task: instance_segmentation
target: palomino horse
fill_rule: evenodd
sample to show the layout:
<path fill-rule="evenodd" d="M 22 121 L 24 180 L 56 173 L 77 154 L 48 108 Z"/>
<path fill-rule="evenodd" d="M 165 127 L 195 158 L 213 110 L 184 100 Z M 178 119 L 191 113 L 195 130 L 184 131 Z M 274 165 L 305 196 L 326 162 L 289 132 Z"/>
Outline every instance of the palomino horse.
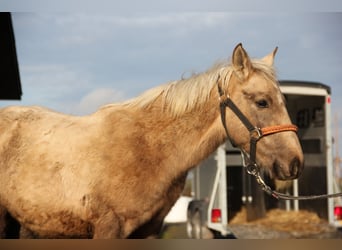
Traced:
<path fill-rule="evenodd" d="M 9 214 L 20 223 L 22 228 L 33 233 L 34 237 L 51 238 L 112 238 L 145 237 L 158 231 L 164 218 L 181 193 L 187 172 L 207 157 L 227 139 L 226 130 L 231 140 L 247 154 L 250 150 L 250 133 L 237 115 L 229 108 L 225 109 L 225 118 L 221 120 L 220 103 L 223 98 L 230 98 L 250 122 L 260 128 L 291 123 L 274 72 L 273 61 L 276 50 L 261 60 L 250 59 L 240 43 L 234 50 L 231 63 L 216 65 L 206 72 L 152 89 L 138 97 L 125 103 L 106 105 L 90 116 L 76 117 L 57 113 L 41 107 L 8 107 L 0 110 L 0 210 L 1 220 L 0 233 L 5 234 L 5 217 Z M 268 171 L 276 178 L 283 180 L 297 178 L 303 167 L 303 156 L 297 135 L 292 129 L 260 139 L 256 151 L 257 165 Z"/>

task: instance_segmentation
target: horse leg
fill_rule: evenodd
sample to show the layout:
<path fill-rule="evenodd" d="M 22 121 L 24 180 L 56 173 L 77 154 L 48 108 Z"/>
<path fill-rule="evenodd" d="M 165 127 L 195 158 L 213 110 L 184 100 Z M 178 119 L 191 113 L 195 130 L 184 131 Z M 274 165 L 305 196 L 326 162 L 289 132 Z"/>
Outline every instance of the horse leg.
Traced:
<path fill-rule="evenodd" d="M 7 228 L 6 221 L 6 217 L 7 211 L 4 207 L 0 205 L 0 238 L 2 239 L 6 238 L 6 226 Z"/>
<path fill-rule="evenodd" d="M 33 239 L 37 238 L 35 234 L 30 230 L 25 227 L 21 226 L 20 229 L 20 239 Z"/>
<path fill-rule="evenodd" d="M 9 213 L 5 207 L 0 205 L 0 238 L 8 238 L 12 239 L 19 238 L 19 234 L 20 226 L 19 222 L 16 221 Z"/>
<path fill-rule="evenodd" d="M 142 225 L 129 235 L 128 239 L 139 239 L 148 238 L 152 239 L 155 238 L 159 238 L 159 236 L 163 223 L 163 219 L 161 219 L 156 216 L 157 217 L 154 217 L 149 221 Z"/>
<path fill-rule="evenodd" d="M 93 239 L 110 239 L 123 238 L 121 231 L 119 218 L 118 217 L 115 213 L 110 210 L 109 210 L 101 216 L 99 216 L 97 220 L 93 223 L 93 231 L 94 229 Z"/>
<path fill-rule="evenodd" d="M 162 232 L 164 219 L 172 207 L 180 196 L 184 188 L 186 180 L 187 174 L 186 172 L 178 178 L 174 180 L 173 184 L 166 193 L 167 193 L 167 198 L 166 198 L 162 207 L 151 219 L 139 227 L 133 232 L 129 236 L 129 238 L 139 238 L 137 239 L 144 238 L 162 238 Z"/>

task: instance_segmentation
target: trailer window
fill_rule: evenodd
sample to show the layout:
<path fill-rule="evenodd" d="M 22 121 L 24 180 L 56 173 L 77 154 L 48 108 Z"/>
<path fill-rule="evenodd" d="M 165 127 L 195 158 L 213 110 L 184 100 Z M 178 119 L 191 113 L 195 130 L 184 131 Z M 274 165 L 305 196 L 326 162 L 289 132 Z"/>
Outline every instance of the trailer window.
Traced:
<path fill-rule="evenodd" d="M 302 109 L 297 112 L 296 123 L 299 128 L 308 128 L 310 124 L 310 114 L 309 109 Z"/>
<path fill-rule="evenodd" d="M 315 127 L 323 127 L 325 125 L 324 120 L 324 112 L 323 108 L 319 107 L 317 107 L 313 109 L 313 122 Z"/>

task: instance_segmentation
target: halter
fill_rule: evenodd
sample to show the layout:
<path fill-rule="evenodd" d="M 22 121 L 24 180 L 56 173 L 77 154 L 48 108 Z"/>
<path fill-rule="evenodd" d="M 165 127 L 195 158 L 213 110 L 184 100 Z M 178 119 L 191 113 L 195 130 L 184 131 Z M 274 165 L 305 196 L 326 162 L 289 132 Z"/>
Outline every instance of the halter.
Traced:
<path fill-rule="evenodd" d="M 261 187 L 263 191 L 277 199 L 292 200 L 308 200 L 329 198 L 338 197 L 342 196 L 342 193 L 320 195 L 298 196 L 294 196 L 281 193 L 275 191 L 270 188 L 263 180 L 260 175 L 260 171 L 258 166 L 256 162 L 256 152 L 257 142 L 263 137 L 277 133 L 291 131 L 296 132 L 298 131 L 298 127 L 292 124 L 270 126 L 262 128 L 253 125 L 245 115 L 241 111 L 235 104 L 228 95 L 225 95 L 220 85 L 217 84 L 219 93 L 220 105 L 220 110 L 222 123 L 228 138 L 231 140 L 228 131 L 226 123 L 226 108 L 229 107 L 245 126 L 249 132 L 250 138 L 250 148 L 249 157 L 243 149 L 242 151 L 244 165 L 248 174 L 255 176 L 257 182 Z M 217 83 L 220 77 L 219 75 Z"/>
<path fill-rule="evenodd" d="M 222 89 L 218 83 L 218 91 L 220 95 L 220 104 L 221 120 L 228 138 L 230 138 L 227 127 L 226 122 L 226 108 L 229 107 L 240 120 L 249 132 L 250 140 L 250 147 L 249 158 L 245 151 L 244 154 L 248 160 L 246 167 L 249 174 L 254 174 L 259 171 L 256 161 L 256 152 L 257 142 L 263 137 L 277 133 L 290 131 L 297 132 L 298 130 L 297 126 L 291 124 L 270 126 L 262 128 L 253 125 L 249 120 L 234 103 L 229 96 L 229 95 L 224 97 L 226 98 L 222 100 L 224 93 Z"/>

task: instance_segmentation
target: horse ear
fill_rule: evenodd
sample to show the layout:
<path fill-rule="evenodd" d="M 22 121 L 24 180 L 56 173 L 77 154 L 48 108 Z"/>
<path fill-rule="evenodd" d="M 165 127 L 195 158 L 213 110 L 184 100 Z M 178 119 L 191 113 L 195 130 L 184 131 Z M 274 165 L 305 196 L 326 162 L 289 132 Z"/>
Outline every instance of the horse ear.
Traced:
<path fill-rule="evenodd" d="M 262 59 L 267 65 L 272 66 L 273 66 L 274 60 L 274 58 L 278 49 L 278 47 L 276 47 L 271 53 L 267 55 L 263 58 Z"/>
<path fill-rule="evenodd" d="M 242 46 L 242 45 L 240 42 L 235 48 L 233 52 L 232 59 L 232 64 L 234 71 L 241 80 L 243 80 L 247 78 L 252 69 L 252 66 L 251 61 L 247 53 Z"/>

